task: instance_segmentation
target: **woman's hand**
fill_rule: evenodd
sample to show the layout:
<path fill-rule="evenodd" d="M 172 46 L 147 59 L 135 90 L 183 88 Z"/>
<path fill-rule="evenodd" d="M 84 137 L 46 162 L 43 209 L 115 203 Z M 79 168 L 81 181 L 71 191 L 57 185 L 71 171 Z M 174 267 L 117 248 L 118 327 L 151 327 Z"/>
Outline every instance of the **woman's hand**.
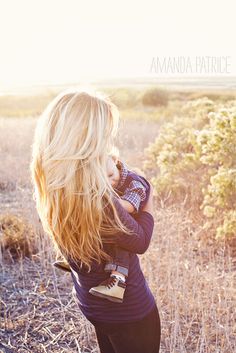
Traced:
<path fill-rule="evenodd" d="M 143 211 L 145 211 L 149 213 L 153 216 L 154 216 L 153 198 L 153 187 L 150 183 L 150 192 L 149 197 L 146 203 L 143 208 Z"/>

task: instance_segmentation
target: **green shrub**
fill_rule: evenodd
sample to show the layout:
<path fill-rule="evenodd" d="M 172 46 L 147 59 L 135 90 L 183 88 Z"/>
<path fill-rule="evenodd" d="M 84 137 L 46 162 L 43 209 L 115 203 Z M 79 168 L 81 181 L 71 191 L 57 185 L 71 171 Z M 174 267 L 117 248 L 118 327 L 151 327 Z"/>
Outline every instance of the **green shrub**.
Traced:
<path fill-rule="evenodd" d="M 187 205 L 202 212 L 202 216 L 204 223 L 204 229 L 210 229 L 214 231 L 217 238 L 225 237 L 229 238 L 236 235 L 236 216 L 235 212 L 236 204 L 236 101 L 230 101 L 226 104 L 213 105 L 212 101 L 205 98 L 200 100 L 188 102 L 182 109 L 185 114 L 191 112 L 190 116 L 178 117 L 171 122 L 163 125 L 157 138 L 146 150 L 147 158 L 144 167 L 154 169 L 156 173 L 152 180 L 157 194 L 162 195 L 171 195 L 170 202 L 179 201 L 188 198 Z"/>

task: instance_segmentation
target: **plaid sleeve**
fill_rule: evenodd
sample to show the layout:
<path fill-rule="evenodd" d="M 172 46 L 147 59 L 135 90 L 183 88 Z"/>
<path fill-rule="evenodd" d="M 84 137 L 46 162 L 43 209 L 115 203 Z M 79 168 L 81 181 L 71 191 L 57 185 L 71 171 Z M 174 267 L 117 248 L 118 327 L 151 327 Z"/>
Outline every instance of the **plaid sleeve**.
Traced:
<path fill-rule="evenodd" d="M 146 196 L 146 190 L 144 186 L 141 182 L 134 180 L 129 184 L 129 186 L 125 191 L 124 195 L 121 198 L 128 201 L 129 202 L 133 205 L 137 213 L 139 211 L 140 203 L 141 201 L 145 200 Z"/>

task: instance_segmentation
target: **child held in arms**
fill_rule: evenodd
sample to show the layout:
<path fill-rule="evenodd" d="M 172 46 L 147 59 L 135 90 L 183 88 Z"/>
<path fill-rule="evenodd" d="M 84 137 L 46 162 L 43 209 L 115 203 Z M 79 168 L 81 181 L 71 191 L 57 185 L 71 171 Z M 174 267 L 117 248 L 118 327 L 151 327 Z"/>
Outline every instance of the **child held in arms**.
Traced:
<path fill-rule="evenodd" d="M 113 154 L 107 157 L 107 173 L 110 183 L 114 190 L 120 197 L 118 200 L 127 212 L 134 215 L 140 211 L 148 199 L 150 191 L 150 184 L 144 177 L 129 169 L 125 163 L 121 162 L 118 158 L 118 154 Z M 109 254 L 112 258 L 112 262 L 106 262 L 105 271 L 110 272 L 110 277 L 95 287 L 93 287 L 88 291 L 93 295 L 115 302 L 123 302 L 126 285 L 126 281 L 129 271 L 129 252 L 124 249 L 119 247 L 114 244 L 109 244 L 107 249 Z M 53 265 L 66 271 L 71 271 L 69 265 L 64 261 L 56 261 Z"/>

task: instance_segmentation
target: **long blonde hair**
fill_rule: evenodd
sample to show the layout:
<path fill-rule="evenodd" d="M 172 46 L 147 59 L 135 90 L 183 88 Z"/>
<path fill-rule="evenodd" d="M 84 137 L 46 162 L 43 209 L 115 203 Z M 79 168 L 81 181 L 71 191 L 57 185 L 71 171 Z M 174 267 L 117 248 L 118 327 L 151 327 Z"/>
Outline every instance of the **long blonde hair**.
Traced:
<path fill-rule="evenodd" d="M 90 269 L 92 260 L 108 259 L 109 257 L 103 250 L 101 233 L 110 234 L 119 231 L 130 233 L 118 217 L 113 200 L 114 192 L 109 182 L 106 171 L 107 156 L 111 153 L 114 146 L 114 140 L 117 132 L 119 117 L 119 111 L 109 98 L 100 93 L 87 90 L 64 92 L 57 96 L 48 106 L 37 122 L 32 149 L 32 158 L 30 166 L 32 180 L 34 187 L 34 199 L 45 232 L 52 236 L 57 246 L 65 257 L 69 257 L 75 261 L 79 261 Z M 113 217 L 109 216 L 106 206 L 111 206 Z"/>

